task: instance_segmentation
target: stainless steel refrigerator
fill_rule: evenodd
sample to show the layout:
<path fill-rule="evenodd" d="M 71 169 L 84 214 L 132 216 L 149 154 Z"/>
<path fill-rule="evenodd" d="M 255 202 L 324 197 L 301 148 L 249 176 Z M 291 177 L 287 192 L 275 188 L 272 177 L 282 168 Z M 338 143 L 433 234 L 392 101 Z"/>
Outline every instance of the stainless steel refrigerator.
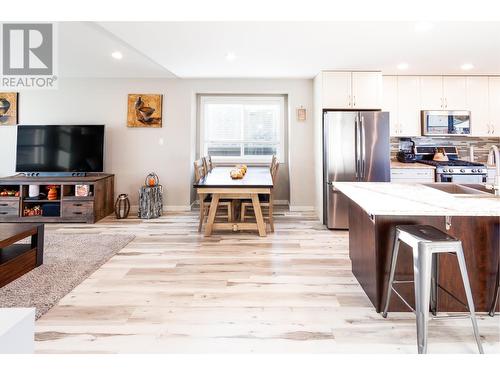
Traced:
<path fill-rule="evenodd" d="M 323 118 L 323 162 L 324 170 L 323 174 L 324 182 L 324 224 L 331 229 L 348 229 L 348 199 L 332 187 L 332 182 L 339 181 L 361 182 L 370 181 L 390 181 L 389 112 L 373 111 L 326 111 Z"/>

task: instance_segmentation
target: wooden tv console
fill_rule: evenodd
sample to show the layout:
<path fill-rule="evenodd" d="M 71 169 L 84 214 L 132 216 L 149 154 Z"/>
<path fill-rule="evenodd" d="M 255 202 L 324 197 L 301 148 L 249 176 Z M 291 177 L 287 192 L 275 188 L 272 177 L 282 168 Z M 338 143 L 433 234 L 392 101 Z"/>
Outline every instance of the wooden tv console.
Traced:
<path fill-rule="evenodd" d="M 22 175 L 0 178 L 0 193 L 5 190 L 17 192 L 16 196 L 0 196 L 0 222 L 20 222 L 53 223 L 76 222 L 94 223 L 114 212 L 114 175 L 101 173 L 90 173 L 83 177 L 59 177 L 55 176 L 45 177 L 29 177 Z M 47 196 L 40 196 L 36 198 L 29 198 L 29 185 L 40 185 L 40 193 L 47 193 L 47 186 L 56 185 L 58 193 L 56 199 L 49 200 Z M 83 197 L 75 196 L 75 185 L 89 185 L 90 195 Z M 36 216 L 25 216 L 25 208 L 32 208 L 40 205 L 43 214 Z M 47 209 L 43 212 L 44 205 Z"/>

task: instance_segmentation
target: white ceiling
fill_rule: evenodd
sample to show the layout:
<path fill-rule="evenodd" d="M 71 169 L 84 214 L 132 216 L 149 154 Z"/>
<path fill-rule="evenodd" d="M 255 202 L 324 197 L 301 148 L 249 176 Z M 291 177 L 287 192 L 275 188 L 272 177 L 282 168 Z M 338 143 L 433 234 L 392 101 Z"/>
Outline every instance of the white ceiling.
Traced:
<path fill-rule="evenodd" d="M 167 77 L 175 77 L 169 71 L 111 33 L 94 23 L 88 22 L 61 22 L 57 24 L 58 46 L 58 75 L 65 77 Z M 124 59 L 118 60 L 111 57 L 111 52 L 120 51 Z"/>
<path fill-rule="evenodd" d="M 431 30 L 424 32 L 415 32 L 415 22 L 101 22 L 97 23 L 60 23 L 60 71 L 63 76 L 140 77 L 225 78 L 233 77 L 246 78 L 260 77 L 265 78 L 313 77 L 322 69 L 381 70 L 386 74 L 500 74 L 500 22 L 435 22 Z M 124 56 L 122 60 L 114 60 L 109 55 L 116 50 L 120 50 Z M 465 63 L 473 63 L 474 69 L 464 72 L 459 67 Z M 403 71 L 397 70 L 396 66 L 403 62 L 408 63 L 410 69 Z M 235 59 L 229 62 L 225 57 L 229 52 L 234 53 Z"/>

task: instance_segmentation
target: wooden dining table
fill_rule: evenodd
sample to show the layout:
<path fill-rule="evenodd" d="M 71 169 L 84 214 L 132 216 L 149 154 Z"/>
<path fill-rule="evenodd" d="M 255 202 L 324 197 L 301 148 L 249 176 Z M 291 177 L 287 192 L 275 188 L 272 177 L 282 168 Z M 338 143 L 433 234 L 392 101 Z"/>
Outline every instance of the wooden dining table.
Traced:
<path fill-rule="evenodd" d="M 260 204 L 259 194 L 270 194 L 273 187 L 273 181 L 269 167 L 249 167 L 245 176 L 241 179 L 232 179 L 230 176 L 230 171 L 233 167 L 216 167 L 204 177 L 199 180 L 194 186 L 199 196 L 200 202 L 203 202 L 207 194 L 211 194 L 211 200 L 207 222 L 205 229 L 205 236 L 211 236 L 213 230 L 257 230 L 260 236 L 266 236 L 266 228 Z M 226 222 L 215 222 L 216 215 L 218 204 L 221 199 L 251 199 L 255 215 L 256 222 L 238 222 L 234 221 Z M 200 215 L 202 214 L 203 206 L 204 205 L 200 204 Z"/>

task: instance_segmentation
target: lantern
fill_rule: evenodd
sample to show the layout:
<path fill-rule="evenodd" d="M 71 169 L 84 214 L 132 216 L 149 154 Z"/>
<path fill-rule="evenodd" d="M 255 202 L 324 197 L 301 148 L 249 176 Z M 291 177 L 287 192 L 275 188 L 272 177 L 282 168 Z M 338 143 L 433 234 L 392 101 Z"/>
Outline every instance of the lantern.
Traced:
<path fill-rule="evenodd" d="M 130 210 L 130 204 L 129 199 L 127 194 L 120 194 L 117 199 L 115 205 L 115 214 L 117 219 L 123 219 L 127 218 L 128 215 Z"/>

